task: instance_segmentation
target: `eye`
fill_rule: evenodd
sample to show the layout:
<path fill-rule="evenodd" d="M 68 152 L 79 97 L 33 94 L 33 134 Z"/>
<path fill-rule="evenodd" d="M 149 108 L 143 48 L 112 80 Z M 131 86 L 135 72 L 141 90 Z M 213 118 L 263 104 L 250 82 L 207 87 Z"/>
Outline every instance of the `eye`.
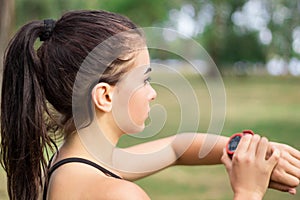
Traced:
<path fill-rule="evenodd" d="M 144 82 L 145 84 L 149 84 L 151 80 L 151 77 L 149 77 L 145 79 Z"/>

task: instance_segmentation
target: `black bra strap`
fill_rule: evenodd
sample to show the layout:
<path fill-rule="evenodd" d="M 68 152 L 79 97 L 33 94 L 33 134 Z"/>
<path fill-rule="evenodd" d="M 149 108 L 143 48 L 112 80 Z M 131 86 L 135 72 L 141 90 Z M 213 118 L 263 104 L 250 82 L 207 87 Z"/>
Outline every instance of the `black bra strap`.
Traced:
<path fill-rule="evenodd" d="M 43 199 L 46 200 L 47 190 L 48 184 L 51 176 L 54 171 L 59 167 L 67 163 L 76 162 L 83 163 L 94 167 L 101 171 L 105 174 L 111 177 L 117 178 L 118 179 L 122 179 L 121 177 L 113 173 L 99 165 L 89 160 L 81 158 L 75 157 L 70 157 L 72 158 L 67 158 L 60 161 L 56 163 L 50 168 L 48 172 L 47 181 L 45 185 L 44 186 Z M 53 157 L 50 160 L 49 164 L 50 166 Z"/>
<path fill-rule="evenodd" d="M 48 177 L 50 178 L 53 172 L 59 167 L 67 163 L 76 162 L 83 163 L 94 167 L 98 169 L 103 172 L 103 173 L 107 175 L 115 178 L 122 179 L 122 178 L 106 169 L 99 165 L 89 160 L 81 158 L 75 157 L 71 157 L 73 158 L 67 158 L 60 161 L 53 165 L 50 169 L 48 173 Z"/>

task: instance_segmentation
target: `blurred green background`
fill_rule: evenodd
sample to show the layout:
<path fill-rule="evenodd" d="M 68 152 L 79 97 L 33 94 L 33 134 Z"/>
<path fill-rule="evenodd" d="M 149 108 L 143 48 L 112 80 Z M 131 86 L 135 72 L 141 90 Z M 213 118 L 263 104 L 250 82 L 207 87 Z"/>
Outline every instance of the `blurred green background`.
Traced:
<path fill-rule="evenodd" d="M 126 15 L 141 27 L 162 27 L 174 29 L 194 39 L 206 49 L 216 64 L 222 75 L 226 91 L 227 100 L 226 109 L 226 118 L 222 135 L 228 135 L 246 129 L 251 129 L 260 134 L 266 136 L 271 140 L 286 143 L 300 150 L 300 138 L 298 134 L 300 127 L 300 94 L 299 90 L 300 78 L 300 2 L 285 0 L 176 0 L 87 0 L 0 0 L 0 54 L 1 60 L 8 41 L 20 26 L 30 20 L 37 19 L 51 18 L 58 19 L 65 11 L 77 9 L 102 9 Z M 225 170 L 222 166 L 200 166 L 195 167 L 177 166 L 136 182 L 145 189 L 152 199 L 232 199 L 232 194 Z M 187 73 L 185 77 L 191 84 L 196 92 L 201 116 L 198 132 L 206 132 L 210 121 L 211 101 L 205 84 L 199 76 Z M 163 105 L 169 114 L 164 129 L 157 137 L 161 137 L 175 133 L 178 127 L 180 111 L 174 97 L 157 85 L 153 85 L 159 94 L 155 102 Z M 271 190 L 266 195 L 265 199 L 275 200 L 286 199 L 300 199 L 300 193 L 294 196 Z M 0 199 L 7 199 L 5 174 L 1 167 L 0 172 Z M 151 58 L 162 60 L 172 60 L 176 59 L 165 54 L 154 52 Z M 119 145 L 126 145 L 131 143 L 140 142 L 135 138 L 124 137 Z M 155 69 L 153 76 L 164 76 L 177 84 L 176 80 L 172 74 L 155 74 Z M 0 64 L 2 69 L 2 59 Z"/>

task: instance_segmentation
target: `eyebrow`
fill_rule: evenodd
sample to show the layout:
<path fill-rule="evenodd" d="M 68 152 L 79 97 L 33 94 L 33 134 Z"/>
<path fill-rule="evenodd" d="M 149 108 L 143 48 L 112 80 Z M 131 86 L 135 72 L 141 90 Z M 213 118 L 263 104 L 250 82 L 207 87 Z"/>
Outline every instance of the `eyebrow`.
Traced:
<path fill-rule="evenodd" d="M 152 68 L 147 68 L 146 72 L 143 74 L 146 74 L 152 71 Z"/>

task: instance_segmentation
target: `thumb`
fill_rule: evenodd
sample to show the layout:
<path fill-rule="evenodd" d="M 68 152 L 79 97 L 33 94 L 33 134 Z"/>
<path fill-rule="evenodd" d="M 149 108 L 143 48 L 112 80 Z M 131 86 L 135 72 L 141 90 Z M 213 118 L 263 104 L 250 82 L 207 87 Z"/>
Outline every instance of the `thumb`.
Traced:
<path fill-rule="evenodd" d="M 273 152 L 271 156 L 269 157 L 268 161 L 270 164 L 272 168 L 274 168 L 278 162 L 280 157 L 280 150 L 274 147 L 272 147 Z"/>
<path fill-rule="evenodd" d="M 221 161 L 225 166 L 228 171 L 231 167 L 231 164 L 232 162 L 227 153 L 225 147 L 223 150 L 223 154 L 221 160 Z"/>

